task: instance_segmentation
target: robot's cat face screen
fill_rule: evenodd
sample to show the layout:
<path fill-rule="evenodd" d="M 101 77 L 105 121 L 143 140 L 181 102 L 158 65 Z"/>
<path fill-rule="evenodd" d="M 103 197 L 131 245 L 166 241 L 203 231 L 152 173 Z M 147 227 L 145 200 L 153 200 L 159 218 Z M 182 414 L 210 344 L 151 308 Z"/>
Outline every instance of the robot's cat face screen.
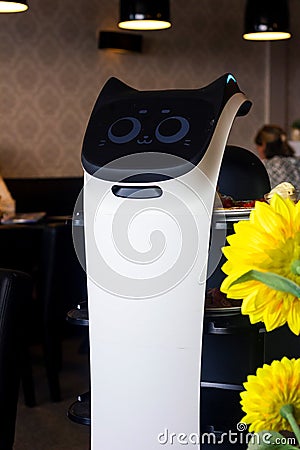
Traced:
<path fill-rule="evenodd" d="M 182 157 L 189 161 L 193 162 L 196 154 L 206 149 L 206 145 L 214 125 L 213 110 L 209 102 L 196 100 L 192 98 L 187 99 L 159 98 L 155 100 L 152 96 L 143 101 L 141 96 L 135 101 L 121 100 L 103 106 L 95 114 L 91 123 L 88 144 L 85 149 L 95 162 L 99 162 L 103 165 L 123 156 L 143 152 L 161 152 Z"/>
<path fill-rule="evenodd" d="M 190 125 L 189 120 L 182 116 L 172 115 L 172 111 L 169 109 L 161 109 L 160 113 L 162 116 L 161 121 L 156 125 L 154 129 L 149 130 L 145 129 L 144 120 L 149 113 L 148 109 L 141 109 L 133 116 L 126 116 L 119 118 L 109 126 L 107 133 L 107 139 L 102 139 L 98 146 L 105 146 L 106 143 L 110 142 L 116 144 L 126 144 L 131 142 L 140 145 L 152 145 L 154 140 L 162 144 L 175 144 L 181 141 L 183 145 L 190 146 L 191 140 L 189 137 Z"/>
<path fill-rule="evenodd" d="M 128 177 L 133 180 L 131 173 L 140 173 L 141 177 L 138 182 L 146 180 L 146 182 L 162 179 L 163 175 L 158 172 L 162 168 L 167 171 L 166 177 L 170 178 L 180 176 L 199 164 L 206 152 L 214 134 L 221 114 L 224 108 L 233 95 L 241 92 L 234 77 L 230 74 L 226 73 L 212 83 L 200 89 L 136 90 L 114 77 L 110 78 L 103 87 L 94 106 L 85 135 L 82 150 L 82 165 L 89 174 L 96 174 L 100 178 L 114 181 Z M 236 115 L 245 115 L 251 107 L 251 102 L 247 101 Z M 138 154 L 138 157 L 130 158 L 125 157 Z"/>

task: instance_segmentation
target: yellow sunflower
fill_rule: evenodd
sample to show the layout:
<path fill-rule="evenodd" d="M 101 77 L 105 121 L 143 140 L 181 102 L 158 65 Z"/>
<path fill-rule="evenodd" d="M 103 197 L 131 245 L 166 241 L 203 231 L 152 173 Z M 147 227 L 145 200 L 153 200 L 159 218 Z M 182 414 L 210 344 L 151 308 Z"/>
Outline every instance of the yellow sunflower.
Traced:
<path fill-rule="evenodd" d="M 244 383 L 245 391 L 240 393 L 242 409 L 246 414 L 240 422 L 251 424 L 249 428 L 249 432 L 258 432 L 264 430 L 278 431 L 285 430 L 294 431 L 298 436 L 299 429 L 297 426 L 292 428 L 289 421 L 282 416 L 282 408 L 285 409 L 286 405 L 290 405 L 293 411 L 293 416 L 296 424 L 300 422 L 300 359 L 289 359 L 285 357 L 280 361 L 273 361 L 270 366 L 265 363 L 263 367 L 258 369 L 256 375 L 249 375 L 246 382 Z"/>
<path fill-rule="evenodd" d="M 226 263 L 222 267 L 223 272 L 227 275 L 221 286 L 221 291 L 227 294 L 228 298 L 243 299 L 242 306 L 242 313 L 250 316 L 251 323 L 264 322 L 268 331 L 287 323 L 292 332 L 299 336 L 300 329 L 300 201 L 296 204 L 289 199 L 284 199 L 278 195 L 274 195 L 269 204 L 257 201 L 255 208 L 250 214 L 249 221 L 240 221 L 234 225 L 234 234 L 227 237 L 228 245 L 223 248 L 223 252 L 227 259 Z M 266 281 L 269 277 L 270 282 Z"/>

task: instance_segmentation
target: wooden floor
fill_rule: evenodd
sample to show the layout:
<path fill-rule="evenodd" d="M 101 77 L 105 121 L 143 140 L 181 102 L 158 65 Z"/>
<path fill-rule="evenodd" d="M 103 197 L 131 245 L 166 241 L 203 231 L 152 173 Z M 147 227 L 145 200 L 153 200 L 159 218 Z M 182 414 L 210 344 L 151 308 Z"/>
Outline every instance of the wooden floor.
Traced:
<path fill-rule="evenodd" d="M 75 401 L 78 394 L 82 394 L 88 390 L 89 369 L 88 360 L 88 355 L 80 350 L 82 339 L 78 337 L 73 337 L 65 340 L 63 348 L 63 365 L 61 373 L 61 385 L 63 400 L 58 403 L 54 403 L 49 400 L 49 395 L 43 362 L 41 347 L 37 345 L 33 347 L 34 376 L 37 401 L 37 406 L 32 408 L 25 407 L 21 388 L 16 426 L 15 443 L 14 450 L 89 450 L 90 446 L 90 430 L 88 426 L 77 424 L 71 421 L 67 416 L 67 412 L 70 405 Z"/>

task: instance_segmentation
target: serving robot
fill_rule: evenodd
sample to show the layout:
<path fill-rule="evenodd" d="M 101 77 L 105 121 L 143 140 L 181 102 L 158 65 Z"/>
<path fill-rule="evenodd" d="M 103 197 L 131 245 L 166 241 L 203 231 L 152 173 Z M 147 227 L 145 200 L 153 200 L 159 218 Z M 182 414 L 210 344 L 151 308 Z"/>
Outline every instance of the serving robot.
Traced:
<path fill-rule="evenodd" d="M 139 91 L 128 86 L 115 78 L 109 79 L 100 93 L 90 117 L 83 144 L 82 161 L 84 172 L 84 224 L 89 316 L 91 386 L 91 450 L 153 450 L 163 448 L 182 449 L 182 444 L 199 448 L 195 440 L 199 436 L 201 352 L 205 291 L 212 211 L 221 161 L 231 127 L 236 115 L 246 115 L 252 104 L 240 90 L 233 74 L 225 74 L 204 88 L 187 90 Z"/>

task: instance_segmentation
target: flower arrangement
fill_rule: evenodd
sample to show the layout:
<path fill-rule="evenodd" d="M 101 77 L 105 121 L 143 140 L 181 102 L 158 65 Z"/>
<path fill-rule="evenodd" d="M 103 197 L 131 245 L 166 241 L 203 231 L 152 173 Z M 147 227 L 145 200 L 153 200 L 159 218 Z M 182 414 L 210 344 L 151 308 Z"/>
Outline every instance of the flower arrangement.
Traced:
<path fill-rule="evenodd" d="M 221 291 L 234 299 L 242 299 L 242 314 L 249 315 L 250 323 L 264 322 L 267 332 L 286 324 L 294 334 L 300 335 L 300 202 L 296 203 L 275 193 L 269 204 L 256 201 L 255 208 L 251 211 L 249 221 L 240 221 L 234 225 L 234 234 L 227 237 L 228 245 L 222 249 L 227 260 L 222 269 L 227 276 L 221 286 Z M 289 359 L 285 357 L 280 361 L 273 361 L 270 365 L 266 364 L 257 369 L 256 375 L 249 375 L 244 385 L 245 391 L 240 393 L 242 410 L 246 413 L 241 422 L 250 424 L 249 431 L 261 434 L 267 433 L 273 438 L 267 443 L 249 443 L 248 450 L 258 450 L 264 448 L 275 450 L 289 450 L 298 449 L 300 445 L 300 430 L 298 425 L 300 421 L 300 359 Z M 292 431 L 298 442 L 298 447 L 285 443 L 279 443 L 282 431 Z"/>
<path fill-rule="evenodd" d="M 228 245 L 223 248 L 223 252 L 227 259 L 221 270 L 227 275 L 221 286 L 221 291 L 226 293 L 228 297 L 235 299 L 243 299 L 241 313 L 249 316 L 251 323 L 264 322 L 268 332 L 287 323 L 292 332 L 297 335 L 300 333 L 300 202 L 294 203 L 289 198 L 285 199 L 275 193 L 269 204 L 262 202 L 256 202 L 255 208 L 251 211 L 249 221 L 240 221 L 234 225 L 234 234 L 227 237 Z"/>
<path fill-rule="evenodd" d="M 258 369 L 256 375 L 250 375 L 244 385 L 246 390 L 240 393 L 242 409 L 246 414 L 242 420 L 243 423 L 250 424 L 249 431 L 267 433 L 263 430 L 270 430 L 277 439 L 278 444 L 283 435 L 273 432 L 284 431 L 292 431 L 300 446 L 300 430 L 298 424 L 300 421 L 300 359 L 289 359 L 285 357 L 280 361 L 274 361 L 269 365 L 265 364 L 263 367 Z M 297 448 L 287 444 L 277 446 L 285 450 Z M 269 442 L 273 447 L 276 442 Z"/>

